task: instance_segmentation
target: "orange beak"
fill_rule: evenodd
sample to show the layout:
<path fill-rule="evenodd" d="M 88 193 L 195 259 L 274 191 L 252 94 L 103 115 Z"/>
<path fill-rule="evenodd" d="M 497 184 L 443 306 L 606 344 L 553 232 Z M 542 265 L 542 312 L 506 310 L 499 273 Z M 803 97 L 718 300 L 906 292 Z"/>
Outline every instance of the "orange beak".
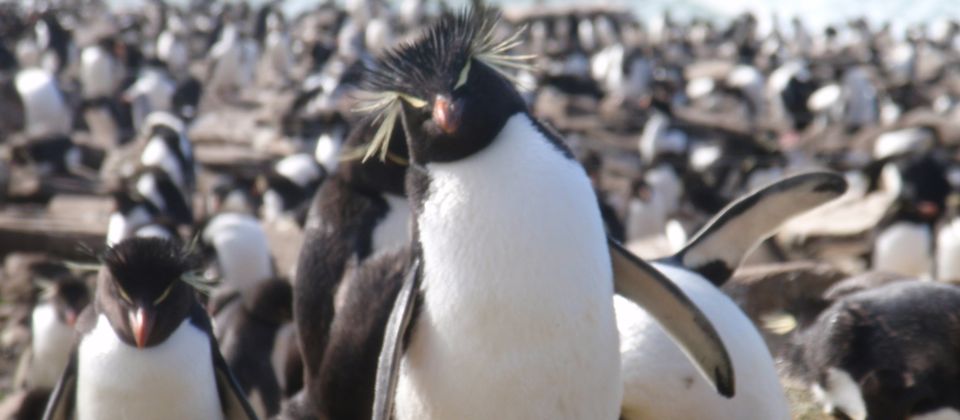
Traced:
<path fill-rule="evenodd" d="M 153 325 L 154 319 L 144 308 L 137 308 L 136 312 L 130 313 L 129 318 L 130 324 L 133 332 L 135 343 L 138 348 L 144 348 L 151 331 Z"/>
<path fill-rule="evenodd" d="M 440 95 L 436 97 L 433 108 L 433 120 L 444 133 L 450 135 L 456 132 L 459 127 L 460 123 L 461 110 L 446 96 Z"/>
<path fill-rule="evenodd" d="M 74 327 L 77 319 L 77 315 L 75 311 L 72 310 L 68 310 L 65 314 L 66 322 L 68 326 L 73 327 Z"/>

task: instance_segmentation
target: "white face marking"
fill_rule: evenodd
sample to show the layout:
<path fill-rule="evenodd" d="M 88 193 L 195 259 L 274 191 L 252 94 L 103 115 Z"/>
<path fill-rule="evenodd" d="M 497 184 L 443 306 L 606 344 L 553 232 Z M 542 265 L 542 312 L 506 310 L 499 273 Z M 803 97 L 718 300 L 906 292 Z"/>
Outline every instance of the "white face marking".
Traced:
<path fill-rule="evenodd" d="M 74 337 L 74 329 L 58 319 L 54 305 L 50 303 L 41 303 L 34 308 L 31 318 L 32 340 L 31 345 L 32 357 L 26 379 L 28 387 L 47 388 L 52 389 L 56 384 L 60 376 L 67 364 Z"/>
<path fill-rule="evenodd" d="M 853 420 L 865 420 L 867 416 L 866 408 L 860 388 L 850 375 L 841 369 L 832 367 L 827 369 L 826 380 L 822 386 L 820 392 L 825 399 L 825 405 L 842 411 Z"/>
<path fill-rule="evenodd" d="M 418 219 L 424 262 L 424 302 L 411 343 L 402 364 L 396 404 L 398 418 L 494 418 L 613 419 L 619 415 L 621 399 L 617 332 L 613 314 L 610 258 L 594 192 L 581 166 L 563 155 L 539 133 L 526 115 L 518 114 L 509 119 L 496 140 L 480 152 L 456 162 L 427 164 L 431 186 Z"/>
<path fill-rule="evenodd" d="M 137 227 L 142 226 L 150 222 L 151 218 L 145 208 L 141 206 L 136 206 L 129 214 L 125 215 L 118 212 L 113 212 L 110 216 L 106 238 L 107 245 L 114 246 L 124 239 L 132 236 Z"/>
<path fill-rule="evenodd" d="M 118 338 L 105 315 L 100 315 L 95 328 L 83 338 L 79 346 L 76 406 L 78 420 L 172 419 L 223 419 L 213 370 L 209 338 L 185 320 L 167 340 L 156 346 L 144 349 L 138 349 L 123 342 Z"/>

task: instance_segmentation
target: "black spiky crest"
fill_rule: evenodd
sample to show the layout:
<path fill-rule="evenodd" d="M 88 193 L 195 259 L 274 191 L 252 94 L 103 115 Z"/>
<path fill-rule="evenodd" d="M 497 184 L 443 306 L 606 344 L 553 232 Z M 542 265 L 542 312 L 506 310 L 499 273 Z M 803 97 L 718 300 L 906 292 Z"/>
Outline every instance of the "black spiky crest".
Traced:
<path fill-rule="evenodd" d="M 193 245 L 184 247 L 172 240 L 160 238 L 143 238 L 136 237 L 126 239 L 115 245 L 106 249 L 101 257 L 101 262 L 121 287 L 127 290 L 146 287 L 163 291 L 172 281 L 180 280 L 202 292 L 208 292 L 208 285 L 198 279 L 199 260 L 196 256 Z"/>
<path fill-rule="evenodd" d="M 452 89 L 465 66 L 473 60 L 478 61 L 490 67 L 509 80 L 517 82 L 507 70 L 530 68 L 525 62 L 534 57 L 526 55 L 508 55 L 509 51 L 520 44 L 523 28 L 501 41 L 495 40 L 495 34 L 500 18 L 499 14 L 489 9 L 466 9 L 457 15 L 445 15 L 418 38 L 387 50 L 372 68 L 366 69 L 358 111 L 375 115 L 374 124 L 379 126 L 363 157 L 364 161 L 376 153 L 382 161 L 386 159 L 390 136 L 401 112 L 401 99 L 417 109 L 426 106 L 425 92 L 437 92 Z"/>

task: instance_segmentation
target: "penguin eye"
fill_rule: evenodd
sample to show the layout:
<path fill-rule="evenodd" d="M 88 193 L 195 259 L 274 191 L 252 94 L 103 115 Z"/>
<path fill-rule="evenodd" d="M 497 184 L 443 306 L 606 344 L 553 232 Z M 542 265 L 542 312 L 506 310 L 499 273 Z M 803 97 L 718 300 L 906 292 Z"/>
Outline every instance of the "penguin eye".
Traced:
<path fill-rule="evenodd" d="M 471 61 L 468 60 L 466 64 L 461 71 L 457 82 L 453 89 L 457 89 L 464 85 L 467 81 L 471 65 Z"/>
<path fill-rule="evenodd" d="M 117 287 L 120 296 L 123 301 L 129 304 L 133 304 L 132 300 L 130 297 L 122 287 Z"/>
<path fill-rule="evenodd" d="M 152 303 L 155 305 L 157 305 L 164 301 L 169 295 L 176 284 L 177 283 L 172 283 L 171 285 L 167 287 L 163 293 Z"/>
<path fill-rule="evenodd" d="M 401 94 L 400 97 L 406 101 L 409 104 L 415 108 L 422 108 L 427 105 L 427 101 L 408 95 Z"/>

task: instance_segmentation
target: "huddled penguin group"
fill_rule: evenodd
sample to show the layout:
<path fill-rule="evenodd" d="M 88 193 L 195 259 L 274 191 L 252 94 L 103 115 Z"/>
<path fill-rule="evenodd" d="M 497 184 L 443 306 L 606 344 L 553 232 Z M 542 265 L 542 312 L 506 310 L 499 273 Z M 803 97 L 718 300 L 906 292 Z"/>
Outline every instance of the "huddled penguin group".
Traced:
<path fill-rule="evenodd" d="M 798 21 L 763 32 L 749 13 L 726 23 L 636 16 L 615 6 L 451 7 L 441 0 L 327 2 L 292 16 L 278 3 L 152 2 L 136 10 L 96 2 L 0 5 L 0 237 L 38 225 L 6 226 L 21 215 L 48 215 L 81 197 L 96 205 L 97 238 L 67 247 L 37 249 L 36 231 L 20 244 L 1 246 L 0 297 L 0 417 L 15 419 L 687 419 L 784 419 L 800 417 L 805 397 L 831 416 L 858 419 L 960 419 L 957 306 L 960 298 L 960 135 L 959 114 L 960 25 L 899 35 L 860 20 L 815 33 Z M 842 280 L 827 286 L 797 285 L 791 263 L 800 259 L 834 267 Z M 742 277 L 741 265 L 787 273 L 759 280 Z"/>

